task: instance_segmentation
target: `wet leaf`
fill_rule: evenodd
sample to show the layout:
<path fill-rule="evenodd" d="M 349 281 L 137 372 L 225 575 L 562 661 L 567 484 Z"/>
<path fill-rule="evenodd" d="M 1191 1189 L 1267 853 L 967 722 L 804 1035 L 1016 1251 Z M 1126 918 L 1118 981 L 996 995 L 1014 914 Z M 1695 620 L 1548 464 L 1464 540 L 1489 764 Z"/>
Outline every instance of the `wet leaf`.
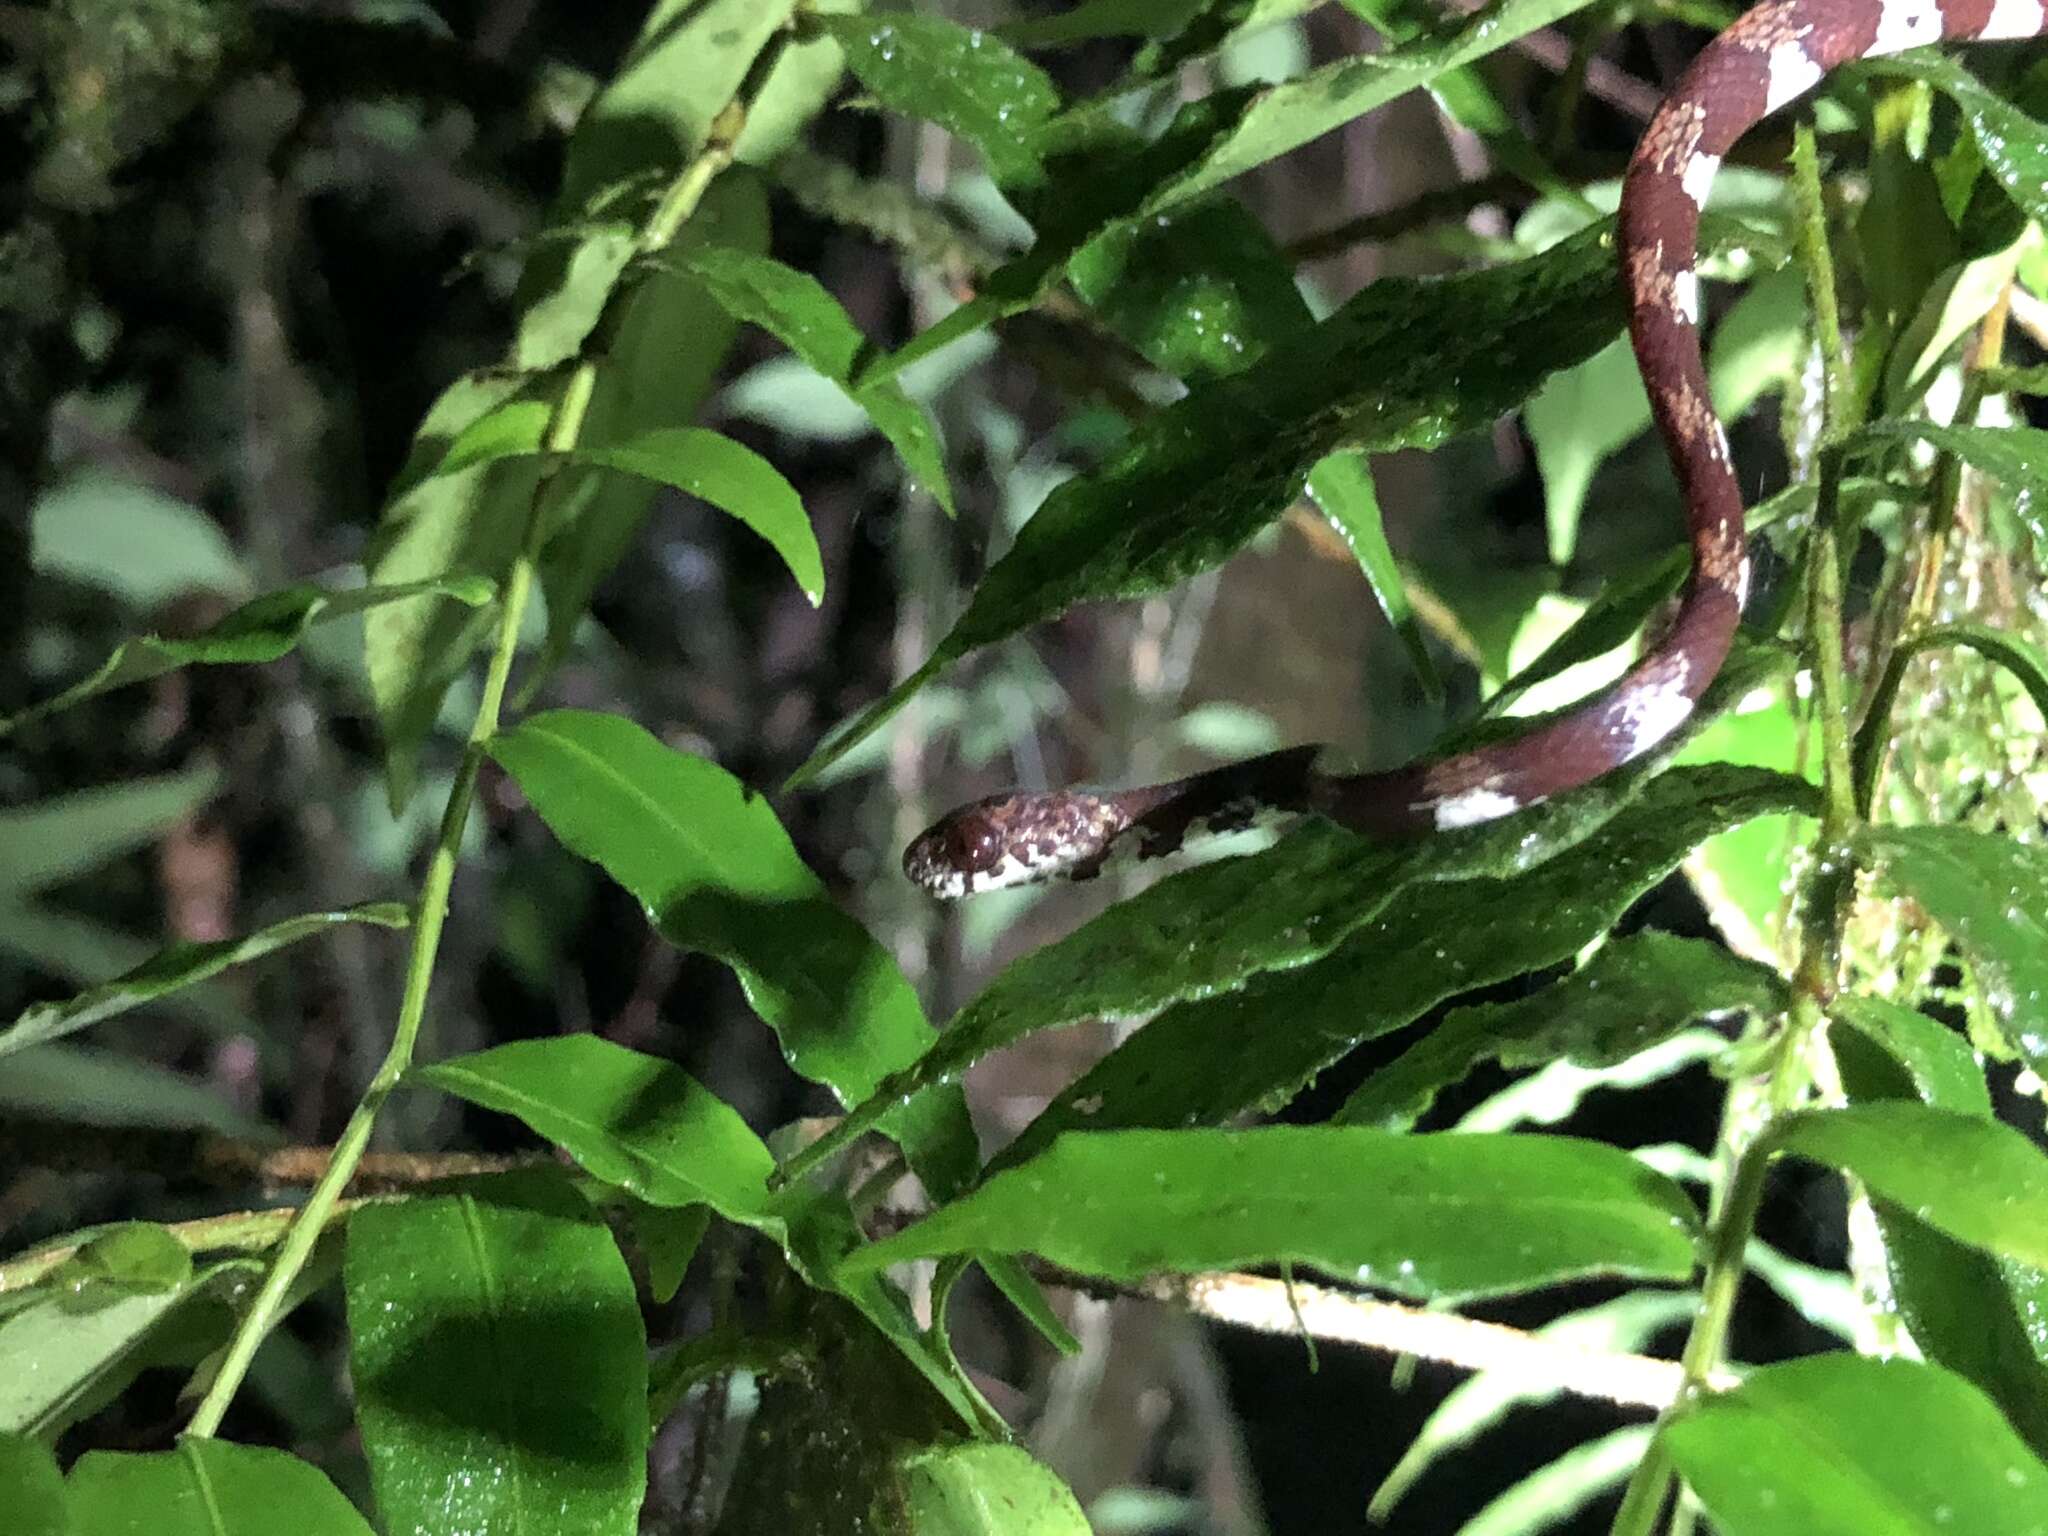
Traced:
<path fill-rule="evenodd" d="M 1511 1069 L 1568 1060 L 1583 1066 L 1610 1066 L 1675 1036 L 1697 1020 L 1740 1010 L 1768 1017 L 1785 1006 L 1785 989 L 1778 976 L 1713 944 L 1649 931 L 1610 941 L 1580 970 L 1524 1000 L 1459 1009 L 1449 1014 L 1430 1033 L 1366 1081 L 1337 1112 L 1339 1122 L 1405 1130 L 1426 1114 L 1437 1093 L 1489 1059 Z"/>
<path fill-rule="evenodd" d="M 2006 1036 L 2037 1072 L 2048 1073 L 2048 849 L 2018 842 L 2007 835 L 1954 827 L 1871 827 L 1859 839 L 1859 850 L 1897 889 L 1917 901 L 1970 958 L 1987 1003 Z"/>
<path fill-rule="evenodd" d="M 933 15 L 893 14 L 816 17 L 821 28 L 842 46 L 848 67 L 886 109 L 933 122 L 978 148 L 994 182 L 1007 189 L 1032 188 L 1045 181 L 1045 169 L 1038 134 L 1062 104 L 1057 90 L 1044 73 L 996 37 Z"/>
<path fill-rule="evenodd" d="M 903 1458 L 898 1468 L 906 1517 L 905 1536 L 1088 1536 L 1091 1527 L 1075 1497 L 1059 1477 L 1019 1446 L 987 1443 L 927 1449 Z"/>
<path fill-rule="evenodd" d="M 757 1224 L 767 1213 L 766 1179 L 773 1166 L 772 1154 L 735 1111 L 675 1065 L 587 1034 L 511 1043 L 414 1070 L 408 1078 L 518 1118 L 596 1177 L 661 1207 L 701 1204 L 733 1220 Z"/>
<path fill-rule="evenodd" d="M 1520 403 L 1547 373 L 1591 352 L 1613 334 L 1620 316 L 1604 226 L 1523 263 L 1441 279 L 1389 279 L 1370 285 L 1325 323 L 1281 340 L 1258 364 L 1198 387 L 1142 425 L 1100 471 L 1062 484 L 1020 533 L 1012 549 L 984 575 L 966 612 L 922 668 L 828 740 L 792 778 L 792 786 L 813 776 L 880 725 L 952 661 L 1084 602 L 1160 592 L 1219 564 L 1295 501 L 1316 464 L 1341 447 L 1377 451 L 1437 445 L 1461 431 L 1484 427 Z"/>
<path fill-rule="evenodd" d="M 637 725 L 620 717 L 558 710 L 533 717 L 493 740 L 490 749 L 567 848 L 597 863 L 635 896 L 670 942 L 715 955 L 734 969 L 754 1010 L 773 1028 L 792 1067 L 853 1103 L 873 1093 L 884 1076 L 918 1059 L 935 1039 L 916 997 L 885 950 L 830 900 L 816 875 L 803 863 L 767 802 L 713 763 L 671 750 Z M 976 1164 L 975 1142 L 957 1091 L 889 1118 L 924 1179 L 941 1195 L 961 1186 Z"/>
<path fill-rule="evenodd" d="M 854 1273 L 913 1258 L 978 1250 L 1034 1253 L 1070 1269 L 1129 1282 L 1159 1270 L 1190 1272 L 1292 1261 L 1416 1299 L 1506 1292 L 1596 1273 L 1682 1279 L 1692 1272 L 1695 1211 L 1683 1191 L 1618 1150 L 1589 1142 L 1538 1136 L 1402 1136 L 1354 1128 L 1274 1126 L 1248 1130 L 1074 1132 L 905 1230 L 855 1251 L 842 1263 Z"/>
<path fill-rule="evenodd" d="M 2048 1158 L 2021 1133 L 1982 1116 L 1903 1101 L 1888 1101 L 1806 1112 L 1789 1118 L 1778 1136 L 1782 1148 L 1856 1176 L 1876 1195 L 1959 1241 L 2039 1267 L 2048 1264 Z"/>
<path fill-rule="evenodd" d="M 1943 1536 L 1964 1531 L 1990 1536 L 2038 1536 L 2048 1504 L 2048 1470 L 2019 1440 L 1991 1403 L 1961 1379 L 1933 1365 L 1832 1354 L 1758 1368 L 1734 1390 L 1698 1398 L 1663 1434 L 1677 1466 L 1724 1536 Z"/>
<path fill-rule="evenodd" d="M 455 1528 L 474 1533 L 636 1532 L 646 1473 L 646 1345 L 631 1278 L 606 1226 L 553 1172 L 481 1197 L 473 1194 L 428 1196 L 360 1208 L 350 1217 L 345 1268 L 351 1362 L 363 1442 L 386 1529 L 429 1536 Z"/>

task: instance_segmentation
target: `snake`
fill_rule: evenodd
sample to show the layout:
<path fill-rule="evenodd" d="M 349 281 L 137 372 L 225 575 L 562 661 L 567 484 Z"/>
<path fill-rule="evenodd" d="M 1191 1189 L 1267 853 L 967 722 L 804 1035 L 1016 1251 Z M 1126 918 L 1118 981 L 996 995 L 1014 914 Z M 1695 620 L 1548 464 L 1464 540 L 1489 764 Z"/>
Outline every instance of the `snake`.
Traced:
<path fill-rule="evenodd" d="M 1347 775 L 1320 770 L 1321 747 L 1290 747 L 1159 784 L 1107 793 L 1075 789 L 997 794 L 953 810 L 907 846 L 903 865 L 910 880 L 935 897 L 951 899 L 1044 880 L 1089 878 L 1114 862 L 1172 854 L 1192 836 L 1310 812 L 1375 841 L 1406 839 L 1495 820 L 1584 785 L 1649 753 L 1686 723 L 1731 649 L 1749 586 L 1742 499 L 1725 432 L 1710 402 L 1700 340 L 1699 217 L 1722 160 L 1751 126 L 1805 95 L 1840 65 L 1943 41 L 2019 40 L 2048 34 L 2048 0 L 1764 0 L 1724 29 L 1697 55 L 1651 116 L 1625 171 L 1615 231 L 1630 339 L 1657 429 L 1682 491 L 1692 561 L 1678 607 L 1660 636 L 1616 682 L 1520 735 L 1382 771 Z"/>

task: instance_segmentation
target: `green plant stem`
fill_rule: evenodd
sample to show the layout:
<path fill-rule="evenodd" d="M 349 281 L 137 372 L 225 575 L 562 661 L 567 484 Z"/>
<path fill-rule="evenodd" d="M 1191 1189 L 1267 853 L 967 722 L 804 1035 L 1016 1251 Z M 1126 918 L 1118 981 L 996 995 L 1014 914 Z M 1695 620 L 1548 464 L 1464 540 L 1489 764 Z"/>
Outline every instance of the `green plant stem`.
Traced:
<path fill-rule="evenodd" d="M 1764 1078 L 1763 1117 L 1740 1151 L 1709 1224 L 1700 1304 L 1681 1359 L 1682 1386 L 1664 1421 L 1703 1392 L 1722 1363 L 1769 1166 L 1776 1150 L 1771 1126 L 1799 1102 L 1809 1085 L 1803 1059 L 1823 1030 L 1839 964 L 1840 934 L 1855 876 L 1847 847 L 1856 827 L 1843 656 L 1842 595 L 1838 525 L 1842 458 L 1837 448 L 1853 397 L 1843 348 L 1811 127 L 1800 124 L 1792 156 L 1800 254 L 1805 265 L 1825 378 L 1818 496 L 1807 560 L 1807 659 L 1813 672 L 1822 743 L 1823 814 L 1802 914 L 1800 954 L 1789 1015 L 1778 1034 Z M 1611 1528 L 1611 1536 L 1650 1536 L 1672 1490 L 1676 1470 L 1661 1432 L 1635 1471 Z M 1723 1135 L 1741 1132 L 1730 1115 Z"/>
<path fill-rule="evenodd" d="M 263 1285 L 238 1326 L 219 1371 L 186 1431 L 201 1438 L 215 1433 L 261 1342 L 270 1330 L 369 1144 L 377 1115 L 413 1061 L 460 849 L 487 745 L 498 729 L 521 626 L 532 593 L 547 501 L 556 475 L 549 473 L 535 488 L 523 538 L 501 592 L 501 606 L 484 688 L 447 801 L 416 909 L 404 992 L 390 1048 L 334 1148 L 332 1161 L 287 1230 Z M 662 251 L 696 210 L 713 179 L 730 164 L 751 106 L 789 41 L 787 26 L 770 35 L 731 100 L 713 119 L 701 150 L 670 184 L 640 232 L 636 247 L 643 255 Z M 593 350 L 578 361 L 552 414 L 543 444 L 551 452 L 565 453 L 577 446 L 599 379 L 599 358 Z M 592 348 L 601 347 L 612 327 L 600 321 Z M 623 291 L 614 291 L 605 320 L 617 312 Z"/>

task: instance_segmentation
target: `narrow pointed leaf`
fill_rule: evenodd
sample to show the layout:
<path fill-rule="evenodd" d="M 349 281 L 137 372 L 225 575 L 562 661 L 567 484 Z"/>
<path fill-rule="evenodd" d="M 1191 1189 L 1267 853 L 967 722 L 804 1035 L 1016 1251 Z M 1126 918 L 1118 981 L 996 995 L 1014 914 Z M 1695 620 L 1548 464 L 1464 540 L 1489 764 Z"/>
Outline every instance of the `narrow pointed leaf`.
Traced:
<path fill-rule="evenodd" d="M 1233 992 L 1190 998 L 1154 1019 L 1069 1087 L 997 1160 L 998 1167 L 1063 1129 L 1217 1124 L 1241 1112 L 1283 1104 L 1358 1043 L 1390 1033 L 1461 993 L 1567 961 L 1610 927 L 1705 837 L 1727 825 L 1785 804 L 1782 784 L 1756 784 L 1749 793 L 1693 800 L 1704 786 L 1667 776 L 1584 844 L 1518 877 L 1410 883 L 1392 894 L 1375 916 L 1319 961 L 1258 975 Z M 1625 1047 L 1629 1028 L 1614 1026 L 1604 1041 L 1590 1030 L 1586 1048 Z"/>
<path fill-rule="evenodd" d="M 1419 621 L 1408 598 L 1406 584 L 1387 539 L 1367 456 L 1343 451 L 1321 460 L 1309 474 L 1305 489 L 1356 558 L 1385 617 L 1401 640 L 1410 668 L 1427 699 L 1441 700 L 1443 688 Z"/>
<path fill-rule="evenodd" d="M 896 450 L 906 470 L 952 515 L 955 507 L 935 424 L 927 412 L 894 379 L 857 387 L 853 378 L 870 345 L 837 300 L 813 277 L 763 255 L 727 247 L 705 247 L 688 256 L 683 264 L 731 317 L 767 330 L 812 368 L 842 388 Z"/>
<path fill-rule="evenodd" d="M 2037 1324 L 2048 1312 L 2048 1270 L 1987 1253 L 1951 1237 L 1895 1204 L 1879 1200 L 1875 1205 L 1894 1302 L 1924 1357 L 1963 1376 L 1989 1395 L 2038 1454 L 2048 1454 L 2048 1335 Z M 1963 1036 L 1931 1017 L 1879 998 L 1839 998 L 1830 1011 L 1836 1026 L 1829 1037 L 1845 1089 L 1854 1104 L 1913 1101 L 1990 1120 L 1993 1107 L 1981 1064 Z"/>
<path fill-rule="evenodd" d="M 1734 1390 L 1700 1398 L 1663 1432 L 1673 1459 L 1723 1536 L 1953 1536 L 2041 1536 L 2048 1528 L 2048 1470 L 2016 1436 L 1991 1403 L 1967 1383 L 1934 1365 L 1831 1354 L 1759 1368 Z"/>
<path fill-rule="evenodd" d="M 1621 1487 L 1640 1462 L 1654 1435 L 1651 1426 L 1641 1425 L 1620 1429 L 1572 1448 L 1494 1497 L 1456 1532 L 1456 1536 L 1530 1536 L 1558 1528 L 1592 1500 Z"/>
<path fill-rule="evenodd" d="M 0 812 L 0 895 L 38 890 L 75 877 L 121 854 L 146 845 L 203 805 L 220 783 L 219 771 L 208 765 L 180 773 L 76 792 L 62 797 Z"/>
<path fill-rule="evenodd" d="M 803 863 L 767 802 L 713 763 L 673 751 L 632 722 L 613 716 L 559 710 L 534 717 L 494 739 L 490 748 L 566 847 L 599 865 L 637 898 L 670 942 L 715 955 L 734 969 L 755 1011 L 773 1028 L 792 1067 L 853 1103 L 871 1094 L 884 1077 L 918 1059 L 935 1039 L 917 998 L 885 950 L 829 899 L 816 875 Z M 891 1121 L 921 1175 L 943 1196 L 970 1176 L 977 1158 L 959 1092 L 898 1113 Z"/>
<path fill-rule="evenodd" d="M 1482 1061 L 1496 1060 L 1510 1069 L 1567 1060 L 1586 1066 L 1609 1066 L 1676 1035 L 1698 1019 L 1738 1011 L 1768 1016 L 1785 1006 L 1785 988 L 1776 975 L 1713 944 L 1648 931 L 1609 942 L 1583 969 L 1526 999 L 1459 1009 L 1355 1091 L 1335 1117 L 1339 1122 L 1405 1130 L 1425 1114 L 1439 1090 L 1459 1081 Z"/>
<path fill-rule="evenodd" d="M 410 910 L 401 903 L 382 902 L 331 912 L 308 914 L 289 919 L 238 939 L 173 945 L 125 974 L 63 1001 L 32 1005 L 0 1032 L 0 1058 L 29 1045 L 51 1041 L 161 998 L 229 969 L 343 924 L 366 923 L 388 928 L 403 928 L 410 922 Z"/>
<path fill-rule="evenodd" d="M 1917 50 L 1909 54 L 1871 62 L 1874 73 L 1918 80 L 1934 86 L 1954 102 L 1974 139 L 1984 167 L 2012 199 L 2034 221 L 2048 218 L 2048 126 L 2028 115 L 1999 93 L 1988 88 L 1955 59 Z"/>
<path fill-rule="evenodd" d="M 1085 602 L 1160 592 L 1221 563 L 1296 500 L 1315 464 L 1342 447 L 1374 451 L 1434 446 L 1461 431 L 1484 427 L 1515 406 L 1551 371 L 1589 353 L 1614 334 L 1619 318 L 1605 226 L 1519 264 L 1442 279 L 1390 279 L 1370 285 L 1326 322 L 1280 341 L 1258 364 L 1202 386 L 1140 427 L 1102 470 L 1060 486 L 981 581 L 966 613 L 914 676 L 828 740 L 792 778 L 793 785 L 811 777 L 886 720 L 918 689 L 954 660 Z"/>
<path fill-rule="evenodd" d="M 452 1530 L 537 1536 L 564 1530 L 633 1536 L 646 1483 L 646 1343 L 631 1278 L 607 1228 L 556 1174 L 489 1201 L 473 1195 L 431 1196 L 357 1210 L 350 1219 L 345 1267 L 352 1368 L 365 1453 L 386 1529 L 421 1536 Z"/>
<path fill-rule="evenodd" d="M 1691 1273 L 1696 1212 L 1682 1190 L 1624 1153 L 1595 1143 L 1539 1136 L 1401 1136 L 1351 1128 L 1275 1126 L 1246 1131 L 1069 1133 L 1043 1152 L 899 1233 L 857 1250 L 843 1262 L 854 1273 L 913 1258 L 972 1251 L 1033 1252 L 1072 1270 L 1129 1281 L 1159 1270 L 1191 1272 L 1288 1261 L 1421 1299 L 1506 1292 L 1596 1273 L 1679 1279 Z"/>
<path fill-rule="evenodd" d="M 72 1468 L 68 1489 L 75 1536 L 252 1536 L 288 1530 L 296 1536 L 372 1536 L 372 1528 L 320 1469 L 282 1451 L 205 1438 L 183 1440 L 174 1450 L 144 1454 L 92 1450 Z"/>
<path fill-rule="evenodd" d="M 304 583 L 256 598 L 195 635 L 176 637 L 149 635 L 123 643 L 91 675 L 51 698 L 0 721 L 0 737 L 99 694 L 157 677 L 189 665 L 247 664 L 273 661 L 290 652 L 315 624 L 404 599 L 427 595 L 447 596 L 474 607 L 491 601 L 493 585 L 482 577 L 448 577 L 396 586 L 331 589 Z"/>
<path fill-rule="evenodd" d="M 976 146 L 998 186 L 1032 188 L 1044 179 L 1043 159 L 1035 141 L 1039 131 L 1062 104 L 1049 77 L 994 36 L 933 16 L 892 13 L 884 15 L 819 16 L 814 19 L 845 51 L 847 66 L 886 108 L 930 121 Z"/>
<path fill-rule="evenodd" d="M 1859 1177 L 1873 1193 L 1959 1241 L 2036 1266 L 2048 1266 L 2048 1157 L 2014 1129 L 1976 1115 L 1905 1102 L 1880 1102 L 1803 1113 L 1785 1122 L 1781 1147 Z"/>

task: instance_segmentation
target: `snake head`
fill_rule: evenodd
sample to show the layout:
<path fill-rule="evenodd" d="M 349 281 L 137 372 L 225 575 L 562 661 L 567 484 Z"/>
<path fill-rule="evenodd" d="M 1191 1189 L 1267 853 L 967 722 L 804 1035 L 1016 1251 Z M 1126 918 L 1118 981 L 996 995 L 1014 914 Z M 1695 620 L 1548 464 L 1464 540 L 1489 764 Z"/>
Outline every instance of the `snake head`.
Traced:
<path fill-rule="evenodd" d="M 1038 794 L 1008 794 L 986 798 L 954 810 L 910 843 L 902 860 L 906 876 L 928 894 L 946 900 L 1052 879 L 1084 878 L 1097 872 L 1113 841 L 1131 825 L 1131 818 L 1115 798 L 1071 791 Z"/>

